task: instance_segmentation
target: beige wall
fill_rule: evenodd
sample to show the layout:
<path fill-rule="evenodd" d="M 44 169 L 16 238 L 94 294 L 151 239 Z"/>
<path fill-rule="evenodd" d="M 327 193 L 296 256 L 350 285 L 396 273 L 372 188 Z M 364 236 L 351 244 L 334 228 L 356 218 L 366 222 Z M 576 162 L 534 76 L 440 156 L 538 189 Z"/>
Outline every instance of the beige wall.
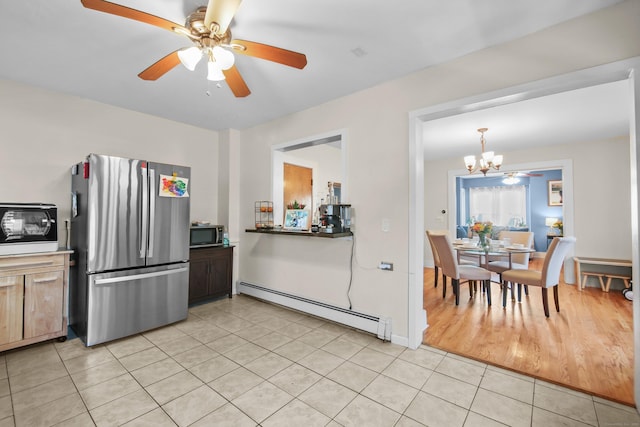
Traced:
<path fill-rule="evenodd" d="M 70 168 L 91 153 L 104 154 L 191 166 L 192 170 L 191 185 L 191 219 L 216 219 L 218 170 L 218 133 L 67 95 L 52 92 L 0 79 L 0 169 L 4 182 L 0 195 L 0 201 L 55 203 L 58 207 L 60 244 L 64 243 L 64 220 L 70 215 Z"/>

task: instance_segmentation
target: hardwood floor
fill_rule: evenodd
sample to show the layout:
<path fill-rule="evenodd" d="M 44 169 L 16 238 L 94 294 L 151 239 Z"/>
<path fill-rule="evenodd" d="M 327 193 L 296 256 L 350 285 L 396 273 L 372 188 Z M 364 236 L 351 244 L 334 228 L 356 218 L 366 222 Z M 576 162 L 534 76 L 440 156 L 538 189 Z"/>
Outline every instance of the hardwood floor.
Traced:
<path fill-rule="evenodd" d="M 545 319 L 540 288 L 530 288 L 529 296 L 522 295 L 522 303 L 513 302 L 509 292 L 506 309 L 503 309 L 499 283 L 492 283 L 492 306 L 488 308 L 485 295 L 479 292 L 469 299 L 468 284 L 461 285 L 460 304 L 456 308 L 451 285 L 448 283 L 446 299 L 442 298 L 442 281 L 440 276 L 437 289 L 433 286 L 434 269 L 424 268 L 424 306 L 427 312 L 429 326 L 424 335 L 424 343 L 443 350 L 481 361 L 631 406 L 635 406 L 633 395 L 633 327 L 632 304 L 619 291 L 603 292 L 598 288 L 588 288 L 580 292 L 575 285 L 559 284 L 560 313 L 555 311 L 553 292 L 549 292 L 550 317 Z M 532 260 L 532 268 L 541 269 L 541 260 Z"/>

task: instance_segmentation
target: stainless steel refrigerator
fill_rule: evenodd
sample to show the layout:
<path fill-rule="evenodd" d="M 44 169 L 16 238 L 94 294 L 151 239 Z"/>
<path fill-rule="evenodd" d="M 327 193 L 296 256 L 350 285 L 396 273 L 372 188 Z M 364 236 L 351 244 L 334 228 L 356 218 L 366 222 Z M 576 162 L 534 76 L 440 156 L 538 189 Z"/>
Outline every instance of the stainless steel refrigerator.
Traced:
<path fill-rule="evenodd" d="M 189 259 L 190 168 L 141 160 L 90 154 L 86 160 L 72 167 L 71 245 L 75 255 L 75 265 L 71 271 L 69 295 L 69 322 L 76 334 L 89 346 L 127 336 L 175 322 L 187 318 L 188 305 Z"/>

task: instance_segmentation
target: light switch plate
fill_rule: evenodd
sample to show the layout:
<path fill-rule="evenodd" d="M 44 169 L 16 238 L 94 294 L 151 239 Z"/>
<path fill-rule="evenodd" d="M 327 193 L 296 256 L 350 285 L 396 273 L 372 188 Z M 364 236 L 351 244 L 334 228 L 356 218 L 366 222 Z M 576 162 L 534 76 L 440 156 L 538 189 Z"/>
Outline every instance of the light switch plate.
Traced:
<path fill-rule="evenodd" d="M 393 271 L 393 263 L 389 262 L 387 262 L 381 261 L 379 265 L 379 269 L 387 271 Z"/>

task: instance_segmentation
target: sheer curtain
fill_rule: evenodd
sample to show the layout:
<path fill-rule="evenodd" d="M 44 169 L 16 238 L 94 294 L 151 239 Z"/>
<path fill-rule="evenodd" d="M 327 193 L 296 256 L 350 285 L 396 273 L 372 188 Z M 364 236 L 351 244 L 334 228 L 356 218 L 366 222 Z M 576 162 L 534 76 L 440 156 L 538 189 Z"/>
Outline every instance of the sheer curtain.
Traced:
<path fill-rule="evenodd" d="M 485 187 L 469 188 L 469 208 L 470 216 L 479 221 L 490 221 L 494 224 L 500 226 L 507 226 L 513 218 L 526 219 L 526 188 L 522 185 L 515 185 L 511 186 Z"/>

